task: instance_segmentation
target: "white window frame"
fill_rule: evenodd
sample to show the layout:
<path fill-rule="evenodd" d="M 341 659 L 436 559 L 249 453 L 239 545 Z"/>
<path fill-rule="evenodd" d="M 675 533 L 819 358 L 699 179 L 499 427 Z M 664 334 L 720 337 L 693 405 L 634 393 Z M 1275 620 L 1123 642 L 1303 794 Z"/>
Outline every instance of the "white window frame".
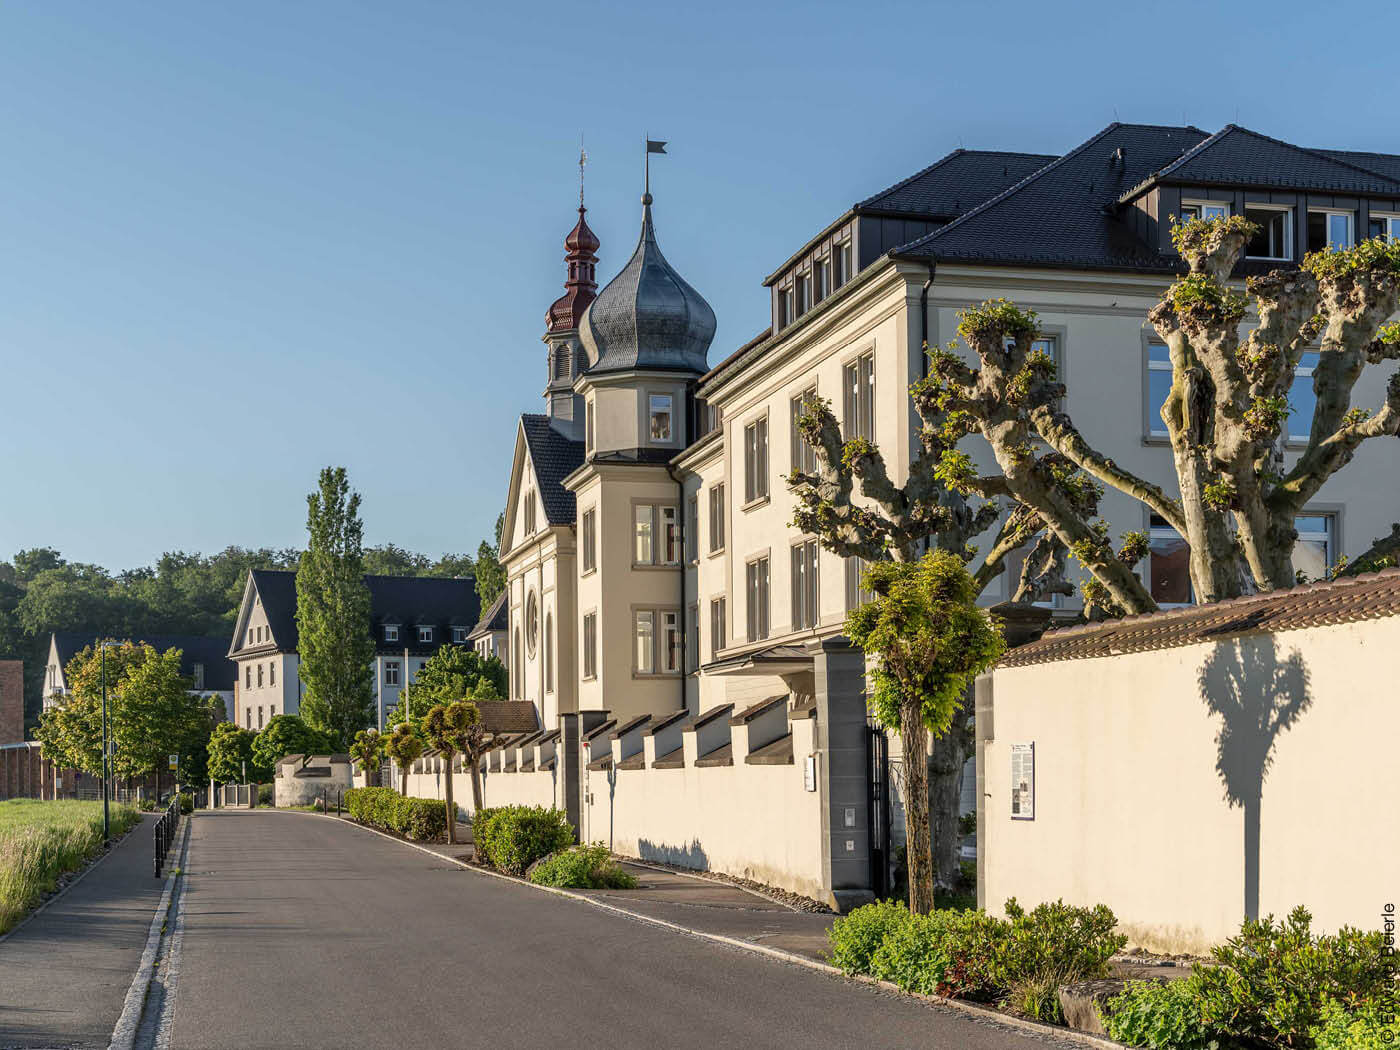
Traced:
<path fill-rule="evenodd" d="M 820 623 L 819 545 L 815 539 L 805 539 L 790 546 L 791 586 L 791 626 L 794 631 L 814 630 Z"/>
<path fill-rule="evenodd" d="M 1349 235 L 1349 243 L 1340 247 L 1347 248 L 1353 247 L 1357 244 L 1356 233 L 1356 211 L 1347 209 L 1319 207 L 1308 207 L 1307 215 L 1320 214 L 1328 217 L 1328 221 L 1325 225 L 1326 231 L 1330 237 L 1330 219 L 1334 216 L 1340 216 L 1346 218 Z M 1317 250 L 1308 245 L 1306 250 L 1311 251 Z M 1326 247 L 1331 247 L 1330 239 Z"/>
<path fill-rule="evenodd" d="M 1370 211 L 1369 216 L 1369 222 L 1380 221 L 1385 222 L 1386 230 L 1381 236 L 1388 240 L 1400 240 L 1400 213 L 1393 213 L 1377 211 Z M 1368 227 L 1368 239 L 1370 235 Z"/>
<path fill-rule="evenodd" d="M 795 294 L 796 312 L 795 318 L 800 318 L 812 309 L 813 305 L 812 296 L 812 275 L 810 269 L 805 267 L 794 275 L 793 285 Z"/>
<path fill-rule="evenodd" d="M 709 554 L 714 555 L 724 552 L 725 547 L 726 522 L 725 517 L 725 483 L 717 482 L 710 486 L 709 503 Z"/>
<path fill-rule="evenodd" d="M 873 347 L 869 347 L 845 362 L 842 368 L 843 437 L 848 441 L 855 437 L 862 437 L 874 443 L 876 428 L 875 414 L 876 373 Z M 861 374 L 868 365 L 868 374 Z"/>
<path fill-rule="evenodd" d="M 656 661 L 657 615 L 654 609 L 634 610 L 633 619 L 633 672 L 638 675 L 650 675 L 656 673 Z"/>
<path fill-rule="evenodd" d="M 1266 211 L 1285 214 L 1284 235 L 1284 254 L 1276 256 L 1266 256 L 1246 255 L 1246 258 L 1270 261 L 1291 261 L 1294 253 L 1295 223 L 1293 219 L 1294 207 L 1290 205 L 1280 205 L 1268 203 L 1246 202 L 1245 207 L 1246 216 L 1249 211 Z"/>
<path fill-rule="evenodd" d="M 397 642 L 399 638 L 399 630 L 398 625 L 384 625 L 384 638 L 386 642 Z"/>
<path fill-rule="evenodd" d="M 384 663 L 383 674 L 385 685 L 397 686 L 401 684 L 400 671 L 400 662 L 397 660 L 386 660 Z"/>
<path fill-rule="evenodd" d="M 434 628 L 430 626 L 418 626 L 418 643 L 432 643 L 434 636 Z"/>
<path fill-rule="evenodd" d="M 655 504 L 634 504 L 633 509 L 633 526 L 632 561 L 634 565 L 654 565 L 657 546 Z"/>
<path fill-rule="evenodd" d="M 814 383 L 790 399 L 791 439 L 791 458 L 790 469 L 792 473 L 801 472 L 811 475 L 815 474 L 818 468 L 815 448 L 800 432 L 798 422 L 805 412 L 805 405 L 808 400 L 815 400 L 818 396 L 818 387 Z"/>
<path fill-rule="evenodd" d="M 582 677 L 586 680 L 597 679 L 597 614 L 595 610 L 591 610 L 583 614 L 580 634 L 582 651 Z"/>
<path fill-rule="evenodd" d="M 1305 444 L 1311 437 L 1311 416 L 1304 420 L 1297 416 L 1307 429 L 1298 435 L 1293 432 L 1293 425 L 1296 415 L 1290 411 L 1285 424 L 1285 442 L 1291 445 Z M 1316 365 L 1304 365 L 1302 356 L 1309 353 L 1318 354 L 1316 350 L 1304 350 L 1295 369 L 1293 382 L 1303 379 L 1311 379 L 1315 373 Z"/>
<path fill-rule="evenodd" d="M 1219 211 L 1223 214 L 1211 217 L 1228 218 L 1231 213 L 1231 203 L 1227 202 L 1205 198 L 1183 198 L 1180 203 L 1181 217 L 1185 218 L 1185 209 L 1194 208 L 1196 212 L 1194 219 L 1207 218 L 1205 214 L 1206 210 Z"/>
<path fill-rule="evenodd" d="M 874 599 L 874 593 L 861 586 L 861 578 L 870 563 L 858 556 L 849 556 L 844 559 L 845 583 L 845 599 L 847 613 Z"/>
<path fill-rule="evenodd" d="M 1150 377 L 1152 372 L 1164 372 L 1170 376 L 1174 372 L 1170 357 L 1170 351 L 1166 344 L 1155 341 L 1148 341 L 1144 354 L 1144 363 L 1143 380 L 1144 387 L 1145 435 L 1151 439 L 1170 439 L 1169 434 L 1159 412 L 1153 412 L 1154 407 L 1152 402 Z M 1154 361 L 1151 353 L 1153 347 L 1159 347 L 1168 352 L 1167 361 Z"/>
<path fill-rule="evenodd" d="M 855 275 L 855 270 L 852 239 L 848 232 L 841 240 L 833 242 L 832 251 L 832 285 L 833 291 L 839 289 L 849 282 Z M 840 263 L 839 271 L 837 265 L 838 259 Z"/>
<path fill-rule="evenodd" d="M 674 407 L 675 399 L 671 393 L 647 393 L 648 415 L 647 435 L 649 443 L 659 445 L 671 445 L 675 443 L 676 432 Z M 657 434 L 656 419 L 663 414 L 666 422 L 664 433 Z"/>
<path fill-rule="evenodd" d="M 791 279 L 777 286 L 777 328 L 781 330 L 791 325 L 796 319 L 796 301 L 794 283 Z"/>
<path fill-rule="evenodd" d="M 813 259 L 811 274 L 813 306 L 819 304 L 831 294 L 831 261 L 829 256 L 825 254 L 820 254 Z"/>
<path fill-rule="evenodd" d="M 1306 541 L 1321 541 L 1324 547 L 1325 568 L 1328 573 L 1337 565 L 1337 537 L 1339 526 L 1339 512 L 1333 509 L 1315 510 L 1304 508 L 1296 518 L 1311 517 L 1325 519 L 1326 525 L 1322 532 L 1305 532 L 1298 528 L 1295 518 L 1295 528 L 1298 534 L 1294 550 L 1300 544 Z"/>
<path fill-rule="evenodd" d="M 769 418 L 766 413 L 746 423 L 744 430 L 744 450 L 745 508 L 760 504 L 769 498 L 769 457 L 770 441 Z M 761 446 L 759 440 L 760 433 L 762 438 Z"/>
<path fill-rule="evenodd" d="M 771 631 L 771 561 L 768 553 L 749 558 L 745 566 L 746 618 L 747 640 L 753 642 L 769 638 Z"/>
<path fill-rule="evenodd" d="M 727 647 L 727 596 L 712 598 L 710 604 L 710 646 L 712 660 L 717 658 L 719 652 Z"/>
<path fill-rule="evenodd" d="M 597 567 L 596 554 L 596 508 L 590 507 L 584 511 L 581 517 L 581 548 L 582 574 L 587 575 L 595 571 Z"/>
<path fill-rule="evenodd" d="M 460 626 L 455 626 L 452 628 L 453 634 L 453 644 L 465 644 L 468 639 L 468 628 Z"/>

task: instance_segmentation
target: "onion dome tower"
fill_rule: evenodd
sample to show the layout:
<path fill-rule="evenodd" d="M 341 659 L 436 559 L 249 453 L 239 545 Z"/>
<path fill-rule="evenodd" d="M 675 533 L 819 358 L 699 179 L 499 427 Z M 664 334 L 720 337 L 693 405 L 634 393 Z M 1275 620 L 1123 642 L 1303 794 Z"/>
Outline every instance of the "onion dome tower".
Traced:
<path fill-rule="evenodd" d="M 582 172 L 585 156 L 580 154 L 580 191 L 577 223 L 565 239 L 567 275 L 564 294 L 551 305 L 546 316 L 546 331 L 542 338 L 547 346 L 547 384 L 545 395 L 548 416 L 554 428 L 573 440 L 581 438 L 583 405 L 572 389 L 585 361 L 579 338 L 580 322 L 589 305 L 594 301 L 597 290 L 596 274 L 597 254 L 600 242 L 586 222 L 586 208 L 583 202 Z"/>

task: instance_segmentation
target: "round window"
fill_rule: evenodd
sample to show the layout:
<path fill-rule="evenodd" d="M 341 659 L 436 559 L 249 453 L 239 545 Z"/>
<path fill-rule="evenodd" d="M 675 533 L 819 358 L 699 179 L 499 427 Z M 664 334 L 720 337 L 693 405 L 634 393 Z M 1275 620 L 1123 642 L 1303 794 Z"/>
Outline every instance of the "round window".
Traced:
<path fill-rule="evenodd" d="M 537 647 L 539 624 L 538 606 L 535 593 L 531 591 L 527 598 L 525 618 L 526 638 L 529 651 L 533 655 Z"/>

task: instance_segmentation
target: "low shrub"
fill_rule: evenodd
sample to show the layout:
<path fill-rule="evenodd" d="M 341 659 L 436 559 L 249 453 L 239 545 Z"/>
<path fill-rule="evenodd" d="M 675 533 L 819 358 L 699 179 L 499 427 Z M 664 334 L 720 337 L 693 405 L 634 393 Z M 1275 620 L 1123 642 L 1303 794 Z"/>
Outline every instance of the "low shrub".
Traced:
<path fill-rule="evenodd" d="M 138 802 L 138 807 L 141 812 L 154 812 L 157 807 L 154 800 L 147 798 L 143 798 Z"/>
<path fill-rule="evenodd" d="M 1012 897 L 1004 907 L 1010 921 L 1003 944 L 999 945 L 995 984 L 1005 988 L 1009 1007 L 1036 1020 L 1063 1023 L 1063 1016 L 1057 992 L 1064 984 L 1107 976 L 1109 959 L 1123 948 L 1127 938 L 1114 932 L 1117 924 L 1114 914 L 1105 904 L 1087 908 L 1068 905 L 1061 901 L 1042 903 L 1028 913 Z"/>
<path fill-rule="evenodd" d="M 517 806 L 484 808 L 474 815 L 472 822 L 473 841 L 477 858 L 507 874 L 520 875 L 533 863 L 572 844 L 574 832 L 563 812 L 556 808 Z M 439 812 L 445 827 L 445 815 L 440 804 Z"/>
<path fill-rule="evenodd" d="M 1312 1030 L 1316 1050 L 1393 1050 L 1400 1042 L 1400 995 L 1390 994 L 1384 998 L 1350 1009 L 1335 1001 L 1330 1001 L 1322 1008 L 1321 1023 Z"/>
<path fill-rule="evenodd" d="M 1276 923 L 1271 916 L 1244 922 L 1240 933 L 1212 952 L 1215 965 L 1197 966 L 1188 981 L 1201 1006 L 1205 1022 L 1234 1040 L 1284 1046 L 1308 1046 L 1312 1030 L 1322 1025 L 1328 1004 L 1350 1012 L 1395 996 L 1394 978 L 1382 933 L 1344 927 L 1335 935 L 1315 937 L 1311 931 L 1311 914 L 1299 906 L 1282 922 Z"/>
<path fill-rule="evenodd" d="M 1206 1025 L 1194 991 L 1187 980 L 1131 982 L 1123 992 L 1111 999 L 1101 1013 L 1106 1033 L 1121 1043 L 1150 1050 L 1219 1050 L 1221 1045 L 1217 1033 Z"/>
<path fill-rule="evenodd" d="M 873 956 L 886 938 L 894 929 L 911 921 L 911 916 L 903 902 L 886 900 L 859 907 L 834 922 L 828 931 L 828 961 L 847 974 L 870 974 Z"/>
<path fill-rule="evenodd" d="M 538 863 L 529 874 L 530 881 L 543 885 L 566 888 L 613 889 L 635 888 L 638 880 L 618 864 L 604 843 L 598 842 L 591 845 L 578 845 L 554 853 Z"/>
<path fill-rule="evenodd" d="M 910 917 L 908 921 L 891 929 L 871 958 L 870 971 L 872 975 L 919 993 L 988 1001 L 998 998 L 1003 990 L 998 983 L 999 957 L 1007 937 L 1007 924 L 983 912 L 950 910 Z"/>
<path fill-rule="evenodd" d="M 275 806 L 275 797 L 274 786 L 270 784 L 258 785 L 257 794 L 257 804 L 261 806 Z"/>
<path fill-rule="evenodd" d="M 889 927 L 870 958 L 869 971 L 871 976 L 894 983 L 904 990 L 935 995 L 947 968 L 948 958 L 937 913 L 926 915 L 910 915 L 906 913 L 905 918 Z"/>
<path fill-rule="evenodd" d="M 194 809 L 194 801 L 193 794 L 189 792 L 182 792 L 177 795 L 179 812 L 186 815 L 191 814 Z"/>
<path fill-rule="evenodd" d="M 367 825 L 398 833 L 416 841 L 433 841 L 443 838 L 446 832 L 446 820 L 444 808 L 439 800 L 403 797 L 391 788 L 370 787 L 349 789 L 344 793 L 344 803 L 351 818 Z"/>

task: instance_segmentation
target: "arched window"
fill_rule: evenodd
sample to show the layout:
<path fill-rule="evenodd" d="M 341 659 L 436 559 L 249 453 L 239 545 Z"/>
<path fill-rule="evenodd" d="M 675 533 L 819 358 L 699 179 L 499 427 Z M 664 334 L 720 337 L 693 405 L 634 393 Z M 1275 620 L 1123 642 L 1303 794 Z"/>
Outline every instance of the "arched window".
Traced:
<path fill-rule="evenodd" d="M 531 656 L 535 655 L 538 643 L 539 621 L 538 602 L 535 592 L 531 591 L 527 597 L 525 617 L 526 646 Z"/>
<path fill-rule="evenodd" d="M 544 637 L 544 662 L 545 688 L 546 692 L 553 692 L 554 688 L 553 661 L 553 643 L 552 614 L 546 614 Z"/>

